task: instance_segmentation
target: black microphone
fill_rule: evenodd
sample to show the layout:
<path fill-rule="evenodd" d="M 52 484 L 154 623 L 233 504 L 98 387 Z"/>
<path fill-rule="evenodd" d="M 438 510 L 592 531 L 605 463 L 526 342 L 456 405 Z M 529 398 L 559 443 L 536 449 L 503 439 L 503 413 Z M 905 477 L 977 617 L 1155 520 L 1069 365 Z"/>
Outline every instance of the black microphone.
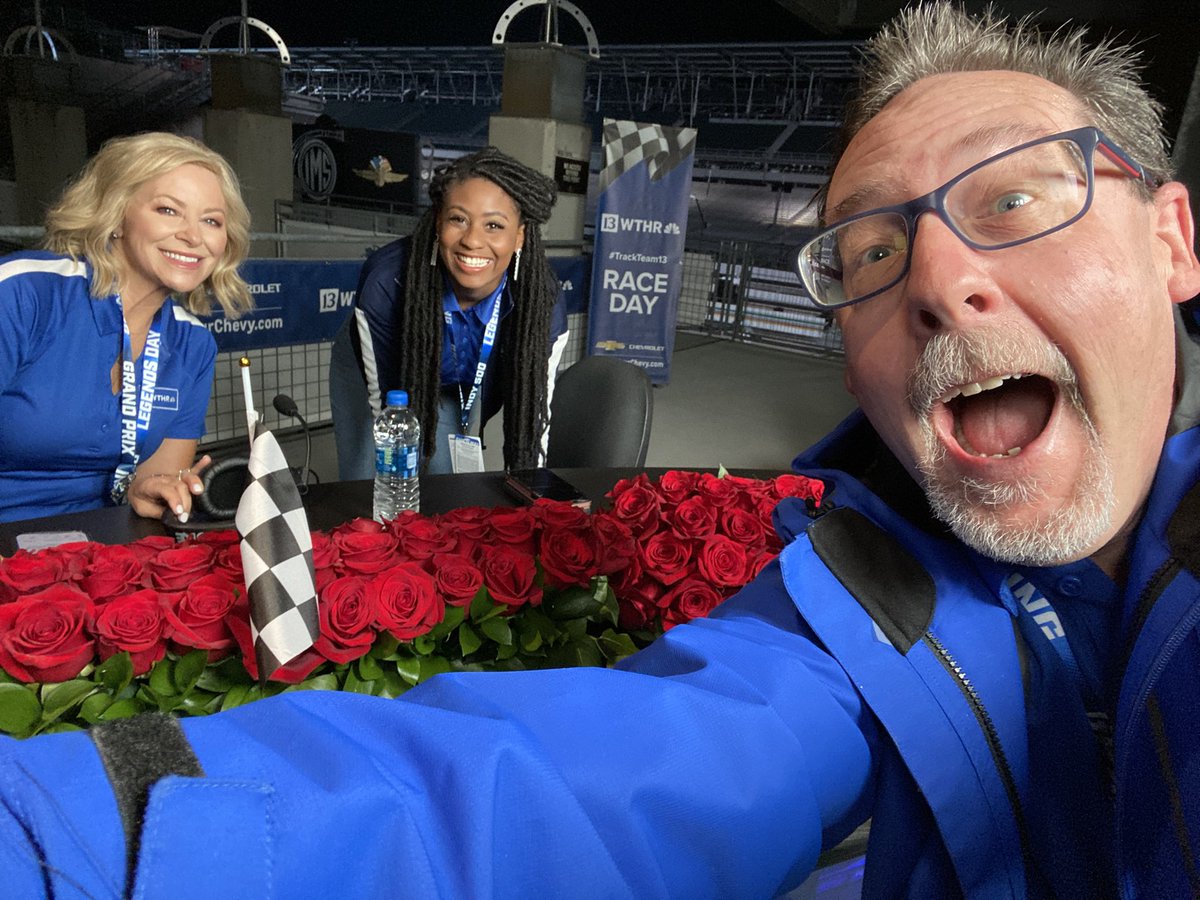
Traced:
<path fill-rule="evenodd" d="M 299 488 L 301 493 L 305 493 L 307 489 L 308 474 L 311 456 L 311 435 L 308 424 L 300 413 L 296 403 L 291 397 L 285 394 L 277 394 L 273 400 L 273 406 L 278 413 L 286 417 L 298 419 L 303 428 L 306 442 L 306 452 L 304 464 L 298 479 Z"/>

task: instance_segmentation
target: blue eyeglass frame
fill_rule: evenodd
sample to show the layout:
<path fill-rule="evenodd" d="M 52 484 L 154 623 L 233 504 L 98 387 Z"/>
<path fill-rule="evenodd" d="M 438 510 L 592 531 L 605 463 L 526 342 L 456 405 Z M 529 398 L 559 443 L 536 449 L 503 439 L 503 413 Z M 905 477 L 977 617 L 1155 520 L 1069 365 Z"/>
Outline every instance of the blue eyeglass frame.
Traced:
<path fill-rule="evenodd" d="M 976 163 L 931 192 L 903 203 L 864 211 L 853 215 L 825 229 L 798 249 L 794 255 L 793 267 L 810 294 L 815 293 L 805 279 L 801 263 L 805 250 L 838 229 L 859 219 L 885 213 L 896 213 L 904 220 L 909 249 L 914 245 L 917 222 L 921 215 L 931 211 L 967 246 L 980 250 L 1000 250 L 1033 241 L 1066 228 L 1084 216 L 1093 202 L 1095 178 L 1094 167 L 1095 150 L 1099 149 L 1127 176 L 1141 181 L 1153 191 L 1161 182 L 1099 129 L 1092 125 L 1044 136 L 1015 146 Z M 960 182 L 981 168 L 1012 154 L 1037 145 L 1070 139 L 1082 152 L 1087 174 L 1087 194 L 1079 212 L 1061 224 L 1034 235 L 996 245 L 981 245 L 963 234 L 946 212 L 945 201 L 948 192 Z M 837 309 L 866 301 L 892 288 L 906 277 L 910 267 L 912 253 L 907 252 L 901 272 L 889 283 L 861 297 L 838 303 L 821 303 L 815 300 L 822 309 Z"/>

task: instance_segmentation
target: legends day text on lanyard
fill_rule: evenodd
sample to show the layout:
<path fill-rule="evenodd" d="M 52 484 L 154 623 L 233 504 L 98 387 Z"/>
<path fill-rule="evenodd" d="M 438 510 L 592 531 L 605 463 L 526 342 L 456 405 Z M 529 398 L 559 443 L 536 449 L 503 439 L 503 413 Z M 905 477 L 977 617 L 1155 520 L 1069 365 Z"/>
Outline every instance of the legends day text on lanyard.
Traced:
<path fill-rule="evenodd" d="M 131 334 L 122 314 L 123 334 L 121 384 L 121 450 L 120 461 L 113 474 L 111 497 L 114 503 L 120 504 L 124 502 L 128 488 L 140 459 L 149 429 L 157 380 L 161 340 L 161 329 L 164 307 L 160 307 L 149 327 L 141 359 L 141 374 L 139 379 L 133 354 Z"/>
<path fill-rule="evenodd" d="M 460 433 L 467 434 L 471 409 L 477 400 L 495 342 L 499 319 L 502 299 L 500 295 L 505 285 L 505 278 L 496 290 L 491 316 L 485 328 L 480 349 L 472 386 L 467 398 L 463 400 L 461 392 L 461 385 L 459 386 L 460 404 Z M 457 359 L 457 348 L 452 345 L 452 352 Z"/>

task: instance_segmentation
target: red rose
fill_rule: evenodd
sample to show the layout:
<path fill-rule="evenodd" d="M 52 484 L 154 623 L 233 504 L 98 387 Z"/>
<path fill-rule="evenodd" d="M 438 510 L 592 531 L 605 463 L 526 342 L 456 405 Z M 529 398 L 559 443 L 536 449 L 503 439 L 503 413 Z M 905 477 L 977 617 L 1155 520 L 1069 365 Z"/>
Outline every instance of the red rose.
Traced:
<path fill-rule="evenodd" d="M 379 531 L 375 532 L 355 530 L 334 532 L 333 541 L 340 556 L 342 568 L 350 574 L 375 575 L 396 564 L 398 560 L 396 535 L 389 531 Z"/>
<path fill-rule="evenodd" d="M 697 482 L 697 490 L 700 495 L 709 499 L 712 504 L 718 506 L 725 506 L 734 501 L 738 492 L 738 485 L 731 478 L 720 478 L 709 473 L 702 473 Z"/>
<path fill-rule="evenodd" d="M 510 509 L 498 509 L 494 511 L 489 521 L 492 539 L 510 547 L 528 553 L 533 553 L 535 531 L 539 522 L 529 507 Z"/>
<path fill-rule="evenodd" d="M 666 517 L 674 532 L 681 538 L 702 538 L 714 533 L 717 525 L 717 511 L 708 499 L 698 497 L 692 497 L 679 503 Z"/>
<path fill-rule="evenodd" d="M 748 581 L 748 560 L 745 548 L 727 537 L 716 535 L 704 542 L 698 555 L 698 567 L 702 576 L 712 584 L 728 587 L 741 587 Z"/>
<path fill-rule="evenodd" d="M 227 621 L 237 603 L 238 595 L 245 592 L 222 575 L 216 573 L 200 577 L 181 592 L 162 595 L 161 599 L 166 621 L 165 635 L 172 641 L 173 649 L 182 654 L 194 649 L 205 649 L 209 651 L 209 661 L 220 659 L 233 646 L 234 640 Z"/>
<path fill-rule="evenodd" d="M 365 655 L 370 649 L 376 637 L 373 627 L 373 608 L 367 596 L 368 579 L 361 576 L 346 576 L 330 582 L 320 593 L 319 611 L 321 633 L 315 644 L 315 649 L 325 658 L 335 663 L 348 663 Z"/>
<path fill-rule="evenodd" d="M 146 576 L 141 562 L 136 555 L 125 546 L 98 546 L 92 555 L 91 563 L 82 571 L 79 587 L 95 601 L 100 602 L 145 586 Z"/>
<path fill-rule="evenodd" d="M 438 597 L 433 578 L 415 563 L 405 563 L 395 566 L 376 576 L 367 585 L 367 596 L 372 608 L 375 623 L 401 641 L 410 640 L 429 631 L 444 618 L 444 605 Z"/>
<path fill-rule="evenodd" d="M 41 555 L 55 558 L 60 560 L 63 566 L 63 581 L 78 581 L 84 570 L 91 561 L 94 548 L 104 546 L 87 541 L 75 541 L 54 546 L 41 551 Z"/>
<path fill-rule="evenodd" d="M 159 590 L 175 591 L 183 589 L 188 583 L 209 572 L 215 555 L 214 547 L 191 541 L 170 549 L 164 550 L 145 564 L 149 585 Z"/>
<path fill-rule="evenodd" d="M 688 567 L 692 560 L 691 542 L 683 540 L 671 532 L 665 531 L 653 535 L 640 548 L 640 559 L 645 573 L 657 579 L 665 585 L 671 585 L 682 579 L 688 572 Z"/>
<path fill-rule="evenodd" d="M 750 560 L 748 568 L 748 581 L 753 579 L 758 576 L 760 572 L 778 556 L 778 551 L 765 549 L 756 556 Z"/>
<path fill-rule="evenodd" d="M 318 570 L 332 568 L 340 561 L 339 552 L 331 536 L 324 532 L 312 532 L 311 537 L 314 569 Z"/>
<path fill-rule="evenodd" d="M 166 649 L 165 632 L 166 619 L 157 593 L 149 588 L 116 597 L 107 603 L 93 608 L 92 627 L 97 636 L 99 657 L 104 660 L 122 651 L 130 652 L 135 675 L 142 675 L 149 671 L 153 664 L 164 657 Z"/>
<path fill-rule="evenodd" d="M 372 534 L 384 532 L 388 529 L 384 524 L 370 518 L 360 517 L 341 524 L 334 529 L 334 536 L 344 534 L 357 532 L 372 533 Z"/>
<path fill-rule="evenodd" d="M 85 631 L 85 624 L 93 605 L 88 597 L 74 587 L 55 585 L 0 606 L 0 667 L 13 677 L 24 682 L 62 682 L 73 678 L 94 658 L 93 638 Z"/>
<path fill-rule="evenodd" d="M 226 620 L 239 648 L 243 664 L 251 678 L 255 681 L 260 680 L 256 654 L 252 637 L 249 609 L 244 596 L 234 608 Z M 288 684 L 297 684 L 301 682 L 319 666 L 327 661 L 316 649 L 314 645 L 280 667 L 268 677 L 270 681 Z"/>
<path fill-rule="evenodd" d="M 599 573 L 610 577 L 628 567 L 637 555 L 637 546 L 629 527 L 607 513 L 599 513 L 592 518 L 592 524 L 600 557 Z"/>
<path fill-rule="evenodd" d="M 62 581 L 66 567 L 61 557 L 44 553 L 31 553 L 25 550 L 17 550 L 12 557 L 0 561 L 0 602 L 13 600 L 20 596 L 36 592 L 43 588 Z"/>
<path fill-rule="evenodd" d="M 621 521 L 628 525 L 636 536 L 643 537 L 656 529 L 659 521 L 661 505 L 658 495 L 651 486 L 646 476 L 642 475 L 630 481 L 620 481 L 610 494 L 612 498 L 612 513 Z"/>
<path fill-rule="evenodd" d="M 798 497 L 812 500 L 814 504 L 819 505 L 823 497 L 825 486 L 821 480 L 793 474 L 784 474 L 773 479 L 772 485 L 775 495 L 780 499 L 788 497 Z"/>
<path fill-rule="evenodd" d="M 240 542 L 239 543 L 223 547 L 215 553 L 209 573 L 219 575 L 236 585 L 244 585 L 244 573 Z"/>
<path fill-rule="evenodd" d="M 659 616 L 658 601 L 665 591 L 661 584 L 651 578 L 645 578 L 639 581 L 633 581 L 614 589 L 618 599 L 618 625 L 624 630 L 636 630 L 651 626 Z"/>
<path fill-rule="evenodd" d="M 531 555 L 517 552 L 506 546 L 485 547 L 481 560 L 481 569 L 485 583 L 493 600 L 511 607 L 518 607 L 527 603 L 536 606 L 541 604 L 542 590 L 536 583 L 536 566 Z"/>
<path fill-rule="evenodd" d="M 219 531 L 204 532 L 199 534 L 195 537 L 195 541 L 199 543 L 211 545 L 217 550 L 233 545 L 238 545 L 240 542 L 240 536 L 235 529 L 224 529 Z"/>
<path fill-rule="evenodd" d="M 483 584 L 483 574 L 475 563 L 465 556 L 458 554 L 440 554 L 432 559 L 431 564 L 436 587 L 446 603 L 453 606 L 464 607 L 471 603 Z"/>
<path fill-rule="evenodd" d="M 689 578 L 682 581 L 661 598 L 660 605 L 664 607 L 663 618 L 664 630 L 668 630 L 675 625 L 696 618 L 705 617 L 725 598 L 709 584 L 697 578 Z"/>
<path fill-rule="evenodd" d="M 731 507 L 722 511 L 721 518 L 721 531 L 732 540 L 744 547 L 749 551 L 761 550 L 766 544 L 766 533 L 759 517 L 755 514 L 737 507 Z"/>
<path fill-rule="evenodd" d="M 561 528 L 546 528 L 539 537 L 539 554 L 544 574 L 552 586 L 587 585 L 591 578 L 599 572 L 599 560 L 594 533 L 586 517 L 577 527 Z"/>
<path fill-rule="evenodd" d="M 694 494 L 700 473 L 687 471 L 672 470 L 663 474 L 658 483 L 658 491 L 666 503 L 670 505 L 677 505 Z"/>
<path fill-rule="evenodd" d="M 142 538 L 130 543 L 125 546 L 139 558 L 144 566 L 161 552 L 173 549 L 179 544 L 171 537 L 154 535 Z"/>
<path fill-rule="evenodd" d="M 483 541 L 489 533 L 489 520 L 492 514 L 492 510 L 482 507 L 475 506 L 456 509 L 437 517 L 437 521 L 449 532 L 458 536 L 461 545 Z"/>
<path fill-rule="evenodd" d="M 414 514 L 399 517 L 390 523 L 390 529 L 397 538 L 401 555 L 408 559 L 420 561 L 432 558 L 435 554 L 451 552 L 457 545 L 457 538 L 440 524 L 431 519 Z"/>
<path fill-rule="evenodd" d="M 589 521 L 590 517 L 588 513 L 568 502 L 543 498 L 539 498 L 532 504 L 531 509 L 534 516 L 544 527 L 575 528 L 583 526 Z"/>

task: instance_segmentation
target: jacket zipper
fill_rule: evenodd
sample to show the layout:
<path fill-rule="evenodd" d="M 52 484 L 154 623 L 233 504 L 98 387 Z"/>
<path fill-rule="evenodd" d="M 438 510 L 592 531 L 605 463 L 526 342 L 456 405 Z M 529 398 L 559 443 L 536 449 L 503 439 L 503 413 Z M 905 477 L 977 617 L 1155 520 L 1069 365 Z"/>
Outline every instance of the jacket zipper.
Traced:
<path fill-rule="evenodd" d="M 1034 870 L 1028 830 L 1016 783 L 993 721 L 967 674 L 932 631 L 926 631 L 922 637 L 923 642 L 930 648 L 943 667 L 955 680 L 983 733 L 1010 804 L 1018 834 L 1027 882 L 1032 877 Z"/>

